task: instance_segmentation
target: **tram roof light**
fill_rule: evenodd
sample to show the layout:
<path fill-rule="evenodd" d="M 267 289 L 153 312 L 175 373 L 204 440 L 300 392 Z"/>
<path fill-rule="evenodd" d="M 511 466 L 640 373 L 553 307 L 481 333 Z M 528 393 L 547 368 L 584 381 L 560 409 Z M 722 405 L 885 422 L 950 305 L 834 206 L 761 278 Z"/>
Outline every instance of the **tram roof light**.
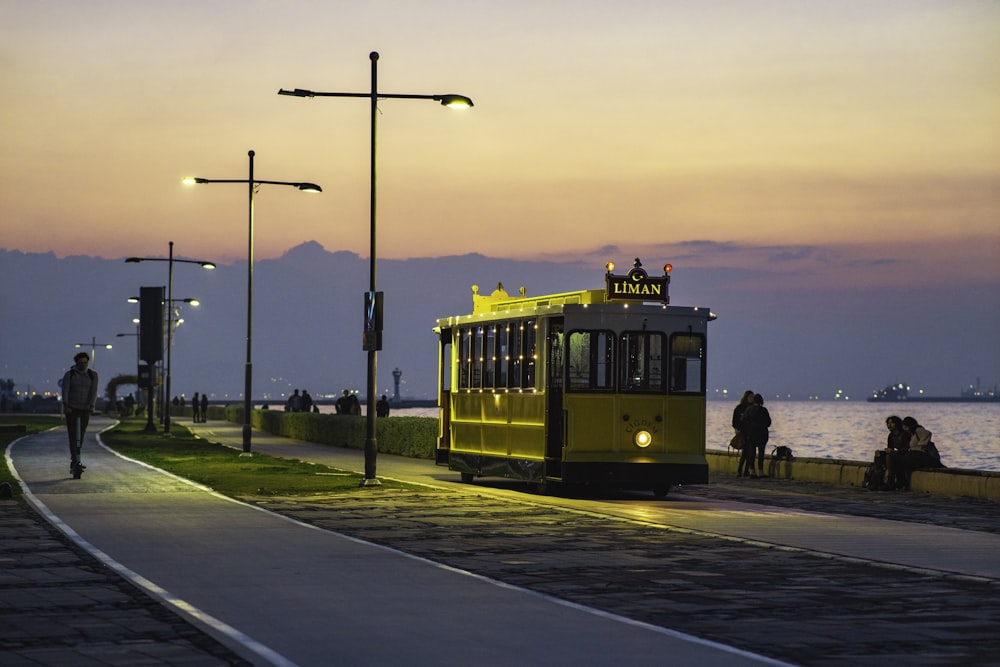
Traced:
<path fill-rule="evenodd" d="M 606 263 L 605 267 L 607 272 L 610 273 L 615 269 L 615 263 L 612 261 L 610 261 Z"/>
<path fill-rule="evenodd" d="M 669 274 L 672 270 L 672 264 L 668 263 L 666 263 L 663 268 L 665 274 Z"/>

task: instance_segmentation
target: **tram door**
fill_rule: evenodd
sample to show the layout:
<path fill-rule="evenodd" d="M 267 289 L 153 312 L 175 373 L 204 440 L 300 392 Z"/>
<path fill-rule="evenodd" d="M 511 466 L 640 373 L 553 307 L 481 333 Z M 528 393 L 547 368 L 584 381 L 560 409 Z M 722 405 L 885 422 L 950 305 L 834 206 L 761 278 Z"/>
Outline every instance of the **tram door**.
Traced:
<path fill-rule="evenodd" d="M 451 407 L 452 335 L 452 329 L 444 329 L 440 334 L 439 357 L 439 406 L 440 410 L 439 425 L 439 438 L 436 447 L 435 461 L 438 465 L 447 465 L 451 446 Z"/>
<path fill-rule="evenodd" d="M 564 414 L 563 405 L 564 369 L 564 322 L 562 318 L 554 318 L 549 321 L 546 356 L 548 361 L 547 370 L 546 394 L 547 398 L 545 470 L 548 477 L 561 477 L 562 448 L 564 443 Z"/>

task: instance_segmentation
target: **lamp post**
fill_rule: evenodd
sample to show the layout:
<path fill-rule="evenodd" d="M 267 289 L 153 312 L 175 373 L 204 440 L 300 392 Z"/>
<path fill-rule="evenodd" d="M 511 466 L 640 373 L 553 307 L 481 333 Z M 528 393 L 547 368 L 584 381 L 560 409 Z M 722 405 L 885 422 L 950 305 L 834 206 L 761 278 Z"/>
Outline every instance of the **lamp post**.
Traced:
<path fill-rule="evenodd" d="M 290 186 L 305 192 L 318 193 L 322 192 L 321 187 L 313 183 L 305 182 L 293 182 L 266 180 L 255 180 L 254 175 L 254 150 L 248 150 L 249 170 L 247 179 L 210 179 L 195 177 L 184 178 L 183 183 L 190 185 L 197 184 L 236 183 L 248 185 L 248 258 L 247 291 L 246 350 L 244 388 L 244 405 L 242 441 L 244 455 L 252 452 L 251 438 L 252 429 L 251 422 L 252 396 L 252 315 L 253 293 L 254 235 L 254 199 L 255 189 L 262 184 Z"/>
<path fill-rule="evenodd" d="M 367 391 L 365 461 L 365 474 L 361 486 L 379 486 L 376 474 L 377 441 L 376 434 L 377 353 L 381 346 L 380 297 L 376 290 L 376 148 L 377 104 L 379 99 L 416 99 L 437 101 L 444 106 L 455 108 L 468 108 L 473 106 L 472 100 L 466 96 L 454 94 L 438 94 L 432 95 L 379 93 L 377 83 L 377 63 L 380 55 L 374 51 L 370 53 L 371 69 L 371 90 L 367 93 L 339 92 L 318 92 L 296 88 L 292 90 L 280 89 L 277 94 L 300 97 L 332 97 L 365 98 L 370 100 L 370 268 L 369 291 L 365 297 L 365 335 L 363 339 L 363 349 L 367 351 Z"/>
<path fill-rule="evenodd" d="M 137 318 L 133 318 L 133 322 L 136 327 L 135 333 L 117 333 L 115 337 L 129 337 L 134 336 L 136 338 L 137 367 L 141 362 L 140 349 L 140 345 L 139 338 L 140 334 L 139 319 Z"/>
<path fill-rule="evenodd" d="M 137 263 L 145 261 L 168 261 L 167 332 L 167 347 L 166 378 L 163 415 L 164 419 L 164 435 L 170 435 L 170 416 L 169 405 L 171 389 L 171 377 L 172 315 L 173 302 L 172 293 L 173 267 L 175 262 L 199 265 L 203 268 L 211 270 L 216 268 L 215 263 L 203 260 L 197 260 L 175 259 L 173 253 L 174 242 L 169 240 L 169 251 L 168 258 L 130 257 L 125 260 L 126 263 Z M 190 300 L 192 303 L 196 300 Z"/>
<path fill-rule="evenodd" d="M 86 346 L 91 346 L 91 364 L 94 369 L 96 369 L 96 350 L 98 346 L 100 346 L 106 349 L 112 349 L 112 343 L 100 343 L 96 342 L 96 337 L 92 337 L 92 341 L 89 343 L 74 343 L 75 348 L 80 348 Z"/>
<path fill-rule="evenodd" d="M 140 340 L 140 322 L 139 318 L 132 318 L 136 329 L 134 333 L 117 333 L 116 337 L 136 337 L 136 350 L 137 362 L 136 368 L 138 374 L 138 369 L 141 363 Z M 131 412 L 129 412 L 129 416 L 131 416 Z"/>

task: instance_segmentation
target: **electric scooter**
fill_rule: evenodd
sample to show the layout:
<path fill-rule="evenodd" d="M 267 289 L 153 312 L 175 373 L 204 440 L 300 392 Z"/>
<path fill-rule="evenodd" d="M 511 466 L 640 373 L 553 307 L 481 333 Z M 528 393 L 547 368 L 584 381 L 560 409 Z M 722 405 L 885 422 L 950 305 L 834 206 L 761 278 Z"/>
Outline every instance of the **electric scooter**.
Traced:
<path fill-rule="evenodd" d="M 72 475 L 74 479 L 80 479 L 83 473 L 85 467 L 82 463 L 81 459 L 82 443 L 82 435 L 81 420 L 79 416 L 76 416 L 75 446 L 76 450 L 76 456 L 71 466 Z"/>

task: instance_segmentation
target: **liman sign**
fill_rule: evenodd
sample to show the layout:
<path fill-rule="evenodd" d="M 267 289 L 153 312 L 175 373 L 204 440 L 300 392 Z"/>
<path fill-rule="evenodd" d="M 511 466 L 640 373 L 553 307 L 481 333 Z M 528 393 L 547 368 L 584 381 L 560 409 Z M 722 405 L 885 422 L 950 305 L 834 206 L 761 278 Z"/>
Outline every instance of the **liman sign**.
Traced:
<path fill-rule="evenodd" d="M 625 275 L 616 275 L 612 273 L 614 266 L 613 262 L 607 265 L 606 282 L 606 300 L 620 300 L 646 302 L 655 301 L 669 304 L 669 288 L 671 265 L 667 263 L 664 267 L 664 275 L 660 277 L 650 277 L 642 267 L 640 260 L 636 258 L 632 269 Z"/>

